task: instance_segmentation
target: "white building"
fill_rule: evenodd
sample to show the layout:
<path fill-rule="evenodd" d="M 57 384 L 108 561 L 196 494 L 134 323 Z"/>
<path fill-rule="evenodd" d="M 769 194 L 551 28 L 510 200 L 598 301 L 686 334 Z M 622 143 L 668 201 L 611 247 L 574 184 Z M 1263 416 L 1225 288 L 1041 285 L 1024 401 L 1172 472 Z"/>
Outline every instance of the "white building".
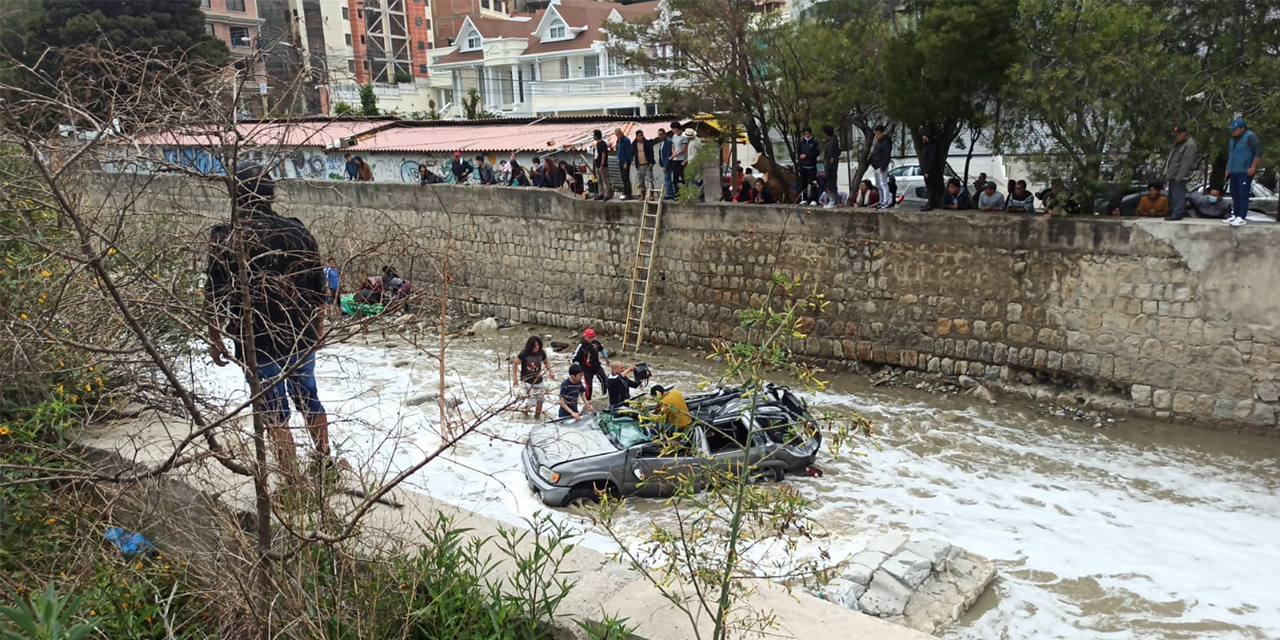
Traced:
<path fill-rule="evenodd" d="M 430 51 L 428 84 L 436 90 L 436 101 L 445 117 L 463 116 L 462 101 L 472 88 L 478 91 L 485 111 L 506 116 L 548 115 L 650 115 L 657 112 L 656 105 L 645 103 L 640 91 L 667 78 L 629 71 L 606 51 L 606 37 L 601 28 L 609 21 L 660 15 L 663 2 L 649 2 L 627 5 L 614 2 L 590 0 L 554 0 L 548 7 L 533 14 L 499 18 L 479 15 L 467 16 L 453 44 Z"/>

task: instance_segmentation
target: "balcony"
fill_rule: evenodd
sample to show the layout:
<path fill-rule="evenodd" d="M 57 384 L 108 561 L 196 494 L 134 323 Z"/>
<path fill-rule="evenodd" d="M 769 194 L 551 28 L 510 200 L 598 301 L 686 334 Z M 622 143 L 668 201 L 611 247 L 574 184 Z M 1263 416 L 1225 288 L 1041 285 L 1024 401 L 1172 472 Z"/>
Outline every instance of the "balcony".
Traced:
<path fill-rule="evenodd" d="M 670 81 L 668 74 L 653 76 L 642 73 L 620 75 L 576 78 L 533 82 L 529 83 L 529 94 L 534 97 L 543 97 L 612 94 L 633 94 L 651 86 L 665 84 Z"/>

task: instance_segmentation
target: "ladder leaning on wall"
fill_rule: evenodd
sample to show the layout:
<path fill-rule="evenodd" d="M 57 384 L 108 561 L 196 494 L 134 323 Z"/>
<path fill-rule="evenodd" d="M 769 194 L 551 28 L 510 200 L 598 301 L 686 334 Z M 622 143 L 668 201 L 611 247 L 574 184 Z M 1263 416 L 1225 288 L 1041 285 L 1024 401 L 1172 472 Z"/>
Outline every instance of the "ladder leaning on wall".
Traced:
<path fill-rule="evenodd" d="M 651 291 L 651 278 L 653 261 L 657 251 L 657 244 L 664 204 L 663 189 L 649 189 L 643 205 L 633 269 L 633 273 L 627 307 L 627 318 L 623 338 L 623 352 L 630 346 L 637 353 L 643 337 L 644 323 Z"/>

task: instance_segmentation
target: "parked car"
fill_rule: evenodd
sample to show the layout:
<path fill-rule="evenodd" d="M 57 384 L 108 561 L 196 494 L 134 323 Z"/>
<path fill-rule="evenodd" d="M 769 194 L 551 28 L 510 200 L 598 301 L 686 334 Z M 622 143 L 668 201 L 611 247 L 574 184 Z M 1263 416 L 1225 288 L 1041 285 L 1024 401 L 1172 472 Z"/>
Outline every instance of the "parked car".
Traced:
<path fill-rule="evenodd" d="M 894 177 L 897 183 L 899 196 L 903 197 L 905 202 L 911 202 L 918 204 L 926 202 L 928 198 L 923 175 L 918 164 L 906 164 L 893 167 L 886 174 Z M 944 170 L 944 183 L 948 178 L 959 177 L 948 162 Z"/>
<path fill-rule="evenodd" d="M 661 444 L 653 423 L 642 423 L 633 411 L 625 409 L 586 414 L 577 420 L 552 422 L 536 428 L 528 438 L 522 456 L 523 468 L 531 489 L 549 506 L 563 507 L 596 500 L 601 491 L 616 496 L 669 496 L 674 489 L 674 479 L 705 474 L 708 465 L 752 464 L 754 474 L 779 481 L 789 472 L 801 471 L 812 464 L 820 448 L 821 436 L 804 402 L 787 388 L 767 383 L 752 409 L 750 397 L 744 397 L 742 389 L 723 388 L 685 398 L 694 422 L 685 432 L 688 450 Z"/>
<path fill-rule="evenodd" d="M 1249 207 L 1250 212 L 1262 214 L 1268 219 L 1276 219 L 1280 199 L 1275 192 L 1255 182 L 1252 186 Z M 1146 192 L 1148 186 L 1135 183 L 1126 191 L 1127 195 L 1120 202 L 1121 214 L 1127 216 L 1136 215 L 1136 211 L 1139 200 Z M 1208 185 L 1199 185 L 1188 190 L 1188 208 L 1207 195 Z M 1110 213 L 1104 210 L 1106 199 L 1098 198 L 1099 206 L 1096 210 L 1102 213 Z M 1223 197 L 1230 201 L 1230 184 L 1225 184 Z M 1168 194 L 1167 187 L 1162 193 Z"/>
<path fill-rule="evenodd" d="M 1256 212 L 1264 214 L 1275 219 L 1280 213 L 1280 195 L 1255 181 L 1252 184 L 1249 206 L 1250 212 Z M 1201 198 L 1207 195 L 1208 185 L 1198 185 L 1189 191 L 1188 198 Z M 1230 201 L 1230 186 L 1229 182 L 1224 185 L 1223 197 Z"/>

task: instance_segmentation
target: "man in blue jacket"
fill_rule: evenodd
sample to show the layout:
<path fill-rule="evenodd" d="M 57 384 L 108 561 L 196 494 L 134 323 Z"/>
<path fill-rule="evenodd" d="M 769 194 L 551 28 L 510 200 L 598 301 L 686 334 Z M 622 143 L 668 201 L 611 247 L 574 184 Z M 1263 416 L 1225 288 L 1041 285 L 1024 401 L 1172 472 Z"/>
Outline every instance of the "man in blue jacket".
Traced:
<path fill-rule="evenodd" d="M 634 161 L 634 146 L 631 140 L 624 133 L 620 127 L 615 129 L 616 149 L 616 155 L 619 166 L 622 189 L 622 193 L 619 197 L 620 200 L 627 200 L 631 198 L 631 179 L 630 174 L 632 165 Z"/>
<path fill-rule="evenodd" d="M 1233 226 L 1241 226 L 1246 224 L 1246 220 L 1253 179 L 1262 158 L 1262 147 L 1260 139 L 1255 132 L 1248 130 L 1245 119 L 1237 118 L 1229 126 L 1232 132 L 1228 145 L 1227 173 L 1233 205 L 1233 215 L 1226 221 Z"/>
<path fill-rule="evenodd" d="M 664 197 L 668 199 L 674 199 L 674 188 L 670 166 L 673 149 L 673 145 L 665 130 L 660 127 L 658 131 L 659 149 L 658 157 L 660 166 L 663 168 L 664 178 Z"/>

